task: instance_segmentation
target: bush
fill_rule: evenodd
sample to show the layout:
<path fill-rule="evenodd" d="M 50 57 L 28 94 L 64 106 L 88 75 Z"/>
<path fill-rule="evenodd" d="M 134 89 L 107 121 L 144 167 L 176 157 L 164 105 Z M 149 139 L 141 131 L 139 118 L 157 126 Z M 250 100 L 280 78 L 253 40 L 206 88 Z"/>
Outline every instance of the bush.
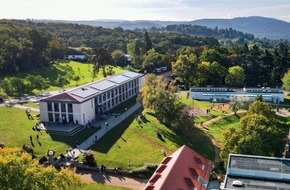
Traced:
<path fill-rule="evenodd" d="M 156 169 L 157 169 L 158 165 L 147 165 L 149 166 L 144 166 L 140 168 L 138 168 L 134 170 L 129 171 L 129 174 L 133 176 L 142 177 L 140 176 L 145 177 L 149 177 L 153 174 Z"/>
<path fill-rule="evenodd" d="M 95 160 L 93 152 L 89 150 L 89 151 L 84 152 L 83 161 L 85 165 L 93 166 L 97 166 L 97 164 Z"/>

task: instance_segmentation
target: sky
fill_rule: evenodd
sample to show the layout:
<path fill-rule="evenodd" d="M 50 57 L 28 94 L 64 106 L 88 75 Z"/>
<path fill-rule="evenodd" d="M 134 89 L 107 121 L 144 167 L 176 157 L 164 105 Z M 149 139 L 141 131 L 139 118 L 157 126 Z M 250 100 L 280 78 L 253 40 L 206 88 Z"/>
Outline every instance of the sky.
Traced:
<path fill-rule="evenodd" d="M 185 21 L 188 21 L 205 18 L 232 18 L 237 17 L 260 16 L 269 17 L 290 22 L 290 0 L 77 0 L 0 0 L 0 19 L 46 19 L 69 20 L 84 20 L 107 19 L 143 20 Z"/>

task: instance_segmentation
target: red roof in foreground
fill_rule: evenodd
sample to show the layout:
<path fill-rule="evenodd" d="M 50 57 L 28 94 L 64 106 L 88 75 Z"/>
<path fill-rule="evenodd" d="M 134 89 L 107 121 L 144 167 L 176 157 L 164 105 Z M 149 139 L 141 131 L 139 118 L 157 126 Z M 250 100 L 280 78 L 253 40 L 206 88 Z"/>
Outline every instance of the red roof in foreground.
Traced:
<path fill-rule="evenodd" d="M 196 190 L 206 190 L 206 184 L 203 185 L 198 178 L 204 179 L 201 181 L 208 183 L 208 182 L 212 168 L 212 161 L 208 160 L 188 147 L 184 145 L 175 152 L 169 157 L 165 157 L 148 182 L 144 190 L 150 189 L 155 190 L 179 190 L 177 189 L 190 190 L 196 188 Z"/>

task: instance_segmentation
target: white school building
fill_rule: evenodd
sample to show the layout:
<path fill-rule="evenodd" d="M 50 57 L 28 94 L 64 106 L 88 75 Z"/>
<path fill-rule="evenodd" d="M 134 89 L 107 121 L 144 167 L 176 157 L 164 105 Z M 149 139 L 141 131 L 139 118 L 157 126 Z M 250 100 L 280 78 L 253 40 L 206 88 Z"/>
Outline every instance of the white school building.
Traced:
<path fill-rule="evenodd" d="M 123 102 L 138 94 L 140 88 L 144 81 L 144 75 L 137 73 L 128 71 L 123 73 L 108 77 L 101 80 L 84 85 L 72 90 L 66 91 L 62 93 L 49 97 L 40 100 L 39 106 L 40 108 L 40 117 L 41 121 L 45 122 L 60 123 L 72 123 L 84 125 L 89 123 L 95 120 L 97 116 L 102 114 L 110 110 L 118 105 Z"/>
<path fill-rule="evenodd" d="M 189 98 L 199 100 L 203 100 L 217 102 L 225 102 L 230 101 L 231 97 L 244 97 L 248 98 L 249 101 L 254 101 L 255 98 L 260 95 L 262 96 L 263 101 L 272 103 L 277 104 L 284 102 L 284 94 L 282 89 L 264 88 L 244 88 L 243 90 L 239 91 L 238 91 L 224 87 L 220 88 L 216 87 L 191 87 L 189 91 Z"/>

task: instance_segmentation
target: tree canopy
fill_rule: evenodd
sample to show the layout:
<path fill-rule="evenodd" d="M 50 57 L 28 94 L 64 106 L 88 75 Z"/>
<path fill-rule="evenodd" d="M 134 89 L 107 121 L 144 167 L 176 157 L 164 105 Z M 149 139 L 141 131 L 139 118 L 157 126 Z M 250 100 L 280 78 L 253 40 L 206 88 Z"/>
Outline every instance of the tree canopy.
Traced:
<path fill-rule="evenodd" d="M 193 123 L 193 119 L 188 114 L 185 109 L 185 105 L 180 102 L 178 96 L 176 92 L 177 89 L 165 79 L 161 76 L 157 76 L 157 77 L 153 74 L 148 74 L 145 79 L 145 83 L 140 90 L 140 93 L 138 98 L 142 103 L 145 108 L 149 108 L 154 110 L 156 117 L 159 121 L 181 133 L 182 133 L 186 136 L 192 131 Z"/>
<path fill-rule="evenodd" d="M 15 190 L 39 190 L 43 189 L 50 190 L 59 190 L 82 189 L 84 186 L 84 182 L 82 182 L 81 178 L 76 174 L 74 170 L 66 169 L 62 169 L 58 171 L 53 167 L 46 167 L 39 165 L 36 160 L 32 160 L 30 155 L 26 153 L 20 153 L 19 149 L 15 148 L 0 148 L 0 185 L 1 189 L 6 190 L 14 189 Z"/>
<path fill-rule="evenodd" d="M 288 131 L 288 126 L 277 121 L 275 113 L 272 110 L 270 105 L 264 102 L 258 101 L 254 101 L 250 106 L 248 111 L 246 115 L 242 117 L 240 122 L 237 128 L 231 128 L 227 130 L 224 134 L 224 139 L 221 144 L 221 151 L 220 155 L 223 160 L 227 160 L 228 154 L 233 153 L 255 155 L 268 156 L 272 156 L 281 157 L 286 142 Z"/>

